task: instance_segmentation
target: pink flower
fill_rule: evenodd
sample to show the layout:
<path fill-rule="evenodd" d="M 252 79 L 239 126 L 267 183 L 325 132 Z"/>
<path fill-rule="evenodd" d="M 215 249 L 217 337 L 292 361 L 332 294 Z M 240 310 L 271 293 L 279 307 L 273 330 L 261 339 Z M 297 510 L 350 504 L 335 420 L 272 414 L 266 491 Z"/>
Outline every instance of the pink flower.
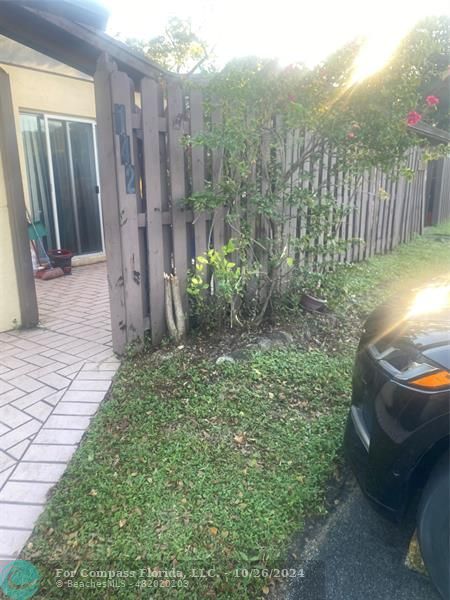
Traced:
<path fill-rule="evenodd" d="M 351 131 L 349 133 L 348 131 L 347 137 L 348 139 L 352 139 L 355 138 L 355 133 Z"/>
<path fill-rule="evenodd" d="M 430 95 L 426 97 L 426 102 L 429 107 L 435 106 L 439 104 L 440 103 L 440 99 L 437 97 L 433 95 Z"/>
<path fill-rule="evenodd" d="M 407 121 L 408 125 L 414 125 L 418 123 L 422 119 L 422 115 L 415 111 L 410 111 L 407 117 Z"/>

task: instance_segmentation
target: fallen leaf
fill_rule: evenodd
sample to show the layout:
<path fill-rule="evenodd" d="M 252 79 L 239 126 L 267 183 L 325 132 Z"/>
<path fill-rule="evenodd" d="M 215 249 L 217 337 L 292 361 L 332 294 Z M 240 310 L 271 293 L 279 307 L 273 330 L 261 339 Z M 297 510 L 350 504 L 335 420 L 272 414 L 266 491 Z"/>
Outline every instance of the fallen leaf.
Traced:
<path fill-rule="evenodd" d="M 267 586 L 264 586 L 262 589 L 263 594 L 267 595 L 268 593 L 269 595 L 270 590 L 271 589 Z"/>
<path fill-rule="evenodd" d="M 216 536 L 218 532 L 218 528 L 214 527 L 210 527 L 209 530 L 211 534 L 211 535 Z"/>
<path fill-rule="evenodd" d="M 124 527 L 127 521 L 126 519 L 122 519 L 120 520 L 119 521 L 119 527 L 122 528 Z"/>
<path fill-rule="evenodd" d="M 241 445 L 245 444 L 246 440 L 246 434 L 244 433 L 238 433 L 240 434 L 236 434 L 233 439 L 234 439 L 235 443 L 239 444 L 237 445 Z"/>

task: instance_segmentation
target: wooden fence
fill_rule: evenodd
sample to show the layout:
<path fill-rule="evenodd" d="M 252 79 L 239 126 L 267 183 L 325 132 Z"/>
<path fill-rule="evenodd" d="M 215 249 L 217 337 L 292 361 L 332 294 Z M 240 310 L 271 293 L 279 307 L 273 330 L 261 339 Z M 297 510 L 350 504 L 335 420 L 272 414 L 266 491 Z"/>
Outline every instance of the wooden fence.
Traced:
<path fill-rule="evenodd" d="M 203 191 L 207 179 L 217 182 L 221 176 L 222 158 L 219 150 L 208 154 L 199 146 L 186 150 L 181 143 L 184 134 L 197 135 L 205 126 L 201 90 L 189 90 L 188 103 L 180 78 L 168 78 L 164 81 L 143 77 L 137 90 L 131 79 L 104 55 L 99 60 L 95 80 L 96 104 L 105 241 L 108 265 L 114 350 L 121 353 L 128 344 L 143 337 L 145 331 L 150 329 L 152 342 L 157 345 L 165 334 L 164 293 L 163 273 L 176 269 L 184 301 L 187 307 L 186 288 L 188 272 L 194 258 L 205 251 L 212 241 L 215 247 L 221 247 L 228 237 L 224 208 L 194 214 L 183 202 L 190 193 Z M 351 244 L 334 258 L 339 261 L 358 261 L 389 250 L 423 231 L 425 169 L 418 148 L 409 154 L 409 166 L 416 173 L 412 182 L 402 178 L 391 179 L 380 171 L 372 170 L 355 186 L 333 169 L 333 154 L 325 153 L 308 167 L 316 182 L 320 182 L 340 205 L 353 207 L 336 232 L 337 239 L 362 238 L 366 244 Z M 281 235 L 288 248 L 293 248 L 296 237 L 304 234 L 306 226 L 296 214 L 294 208 L 289 206 L 290 218 Z M 294 160 L 300 141 L 298 132 L 291 132 L 286 138 L 284 158 L 286 170 Z M 221 116 L 213 112 L 210 120 L 217 123 Z M 294 174 L 290 184 L 299 185 Z M 213 221 L 213 237 L 209 233 Z"/>

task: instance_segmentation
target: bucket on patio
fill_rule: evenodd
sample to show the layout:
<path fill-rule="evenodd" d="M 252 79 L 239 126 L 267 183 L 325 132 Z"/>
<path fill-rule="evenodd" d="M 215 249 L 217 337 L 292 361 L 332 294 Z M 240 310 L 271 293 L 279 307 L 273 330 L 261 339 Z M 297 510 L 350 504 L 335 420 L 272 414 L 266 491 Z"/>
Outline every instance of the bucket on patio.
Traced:
<path fill-rule="evenodd" d="M 61 267 L 65 275 L 71 274 L 72 267 L 71 260 L 74 254 L 70 251 L 65 249 L 54 249 L 52 250 L 48 250 L 47 253 L 50 259 L 51 263 L 53 267 Z"/>

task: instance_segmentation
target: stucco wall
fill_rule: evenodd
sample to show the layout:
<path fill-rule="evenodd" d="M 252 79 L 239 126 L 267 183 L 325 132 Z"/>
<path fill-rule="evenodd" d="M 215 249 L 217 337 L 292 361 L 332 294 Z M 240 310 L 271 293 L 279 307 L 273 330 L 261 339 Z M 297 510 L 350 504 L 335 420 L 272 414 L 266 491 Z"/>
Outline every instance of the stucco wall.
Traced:
<path fill-rule="evenodd" d="M 20 127 L 20 111 L 26 111 L 48 113 L 56 115 L 95 119 L 95 99 L 93 82 L 85 79 L 80 79 L 53 73 L 48 73 L 31 68 L 19 67 L 0 62 L 0 66 L 9 74 L 11 83 L 13 103 L 15 112 L 17 134 L 22 175 L 26 201 L 29 206 L 28 181 L 27 183 L 25 158 Z"/>
<path fill-rule="evenodd" d="M 10 74 L 13 91 L 13 100 L 16 107 L 21 110 L 28 110 L 95 119 L 95 102 L 93 82 L 85 79 L 80 79 L 58 74 L 48 73 L 31 68 L 15 66 L 1 63 L 2 68 Z"/>

